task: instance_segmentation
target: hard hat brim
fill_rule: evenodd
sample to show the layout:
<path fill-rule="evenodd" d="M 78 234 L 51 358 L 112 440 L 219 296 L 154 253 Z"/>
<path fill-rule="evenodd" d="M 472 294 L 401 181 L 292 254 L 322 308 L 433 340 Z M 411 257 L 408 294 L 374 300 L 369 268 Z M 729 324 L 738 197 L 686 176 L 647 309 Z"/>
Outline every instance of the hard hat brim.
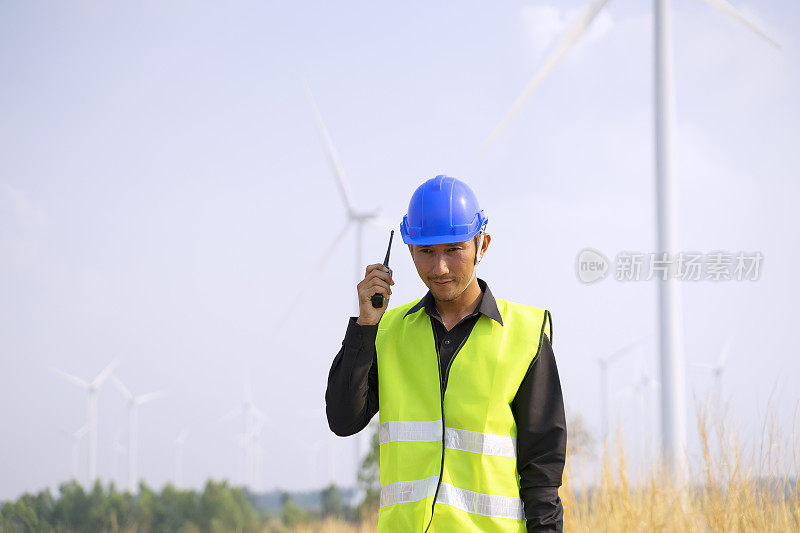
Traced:
<path fill-rule="evenodd" d="M 405 244 L 426 245 L 460 243 L 468 242 L 476 236 L 486 225 L 488 221 L 488 217 L 482 216 L 482 212 L 475 217 L 479 220 L 476 228 L 466 233 L 422 236 L 412 237 L 409 233 L 407 226 L 407 220 L 404 216 L 404 220 L 400 227 L 400 231 L 402 239 Z"/>

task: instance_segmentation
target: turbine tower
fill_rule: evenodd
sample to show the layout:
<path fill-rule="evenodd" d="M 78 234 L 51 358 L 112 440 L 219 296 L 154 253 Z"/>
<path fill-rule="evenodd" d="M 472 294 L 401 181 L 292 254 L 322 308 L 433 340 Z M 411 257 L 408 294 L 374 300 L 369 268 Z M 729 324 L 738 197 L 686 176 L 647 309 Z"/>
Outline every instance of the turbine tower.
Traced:
<path fill-rule="evenodd" d="M 54 367 L 49 367 L 52 371 L 76 385 L 88 391 L 88 433 L 89 439 L 87 472 L 87 488 L 91 487 L 96 479 L 97 435 L 97 393 L 104 382 L 111 374 L 117 363 L 115 360 L 107 366 L 90 382 L 88 382 Z"/>
<path fill-rule="evenodd" d="M 128 489 L 131 494 L 135 493 L 137 478 L 137 451 L 138 429 L 138 407 L 157 399 L 163 396 L 163 392 L 160 391 L 134 396 L 128 388 L 115 376 L 111 377 L 116 387 L 127 402 L 128 410 L 128 420 L 129 424 L 128 433 L 129 440 L 128 449 Z"/>
<path fill-rule="evenodd" d="M 686 426 L 683 342 L 680 321 L 680 305 L 677 284 L 670 265 L 668 279 L 658 278 L 658 305 L 661 400 L 661 451 L 663 461 L 672 473 L 686 473 Z M 674 254 L 674 192 L 671 174 L 671 135 L 673 116 L 673 79 L 672 72 L 670 0 L 654 0 L 654 104 L 656 246 L 659 258 L 664 258 L 664 254 Z M 483 151 L 487 147 L 520 109 L 527 98 L 538 88 L 549 73 L 581 36 L 609 0 L 593 0 L 582 12 L 557 43 L 553 51 L 483 145 Z M 744 24 L 778 49 L 777 44 L 725 0 L 703 0 L 708 4 Z"/>

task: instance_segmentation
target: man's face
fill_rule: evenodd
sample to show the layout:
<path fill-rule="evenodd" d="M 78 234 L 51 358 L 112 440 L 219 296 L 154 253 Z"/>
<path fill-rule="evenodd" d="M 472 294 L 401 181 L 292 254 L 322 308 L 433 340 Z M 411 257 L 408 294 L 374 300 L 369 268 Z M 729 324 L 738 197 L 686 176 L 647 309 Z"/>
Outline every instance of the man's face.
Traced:
<path fill-rule="evenodd" d="M 472 240 L 462 243 L 458 243 L 427 245 L 409 245 L 413 261 L 420 277 L 429 289 L 436 300 L 449 301 L 456 299 L 464 290 L 473 273 L 476 243 Z"/>

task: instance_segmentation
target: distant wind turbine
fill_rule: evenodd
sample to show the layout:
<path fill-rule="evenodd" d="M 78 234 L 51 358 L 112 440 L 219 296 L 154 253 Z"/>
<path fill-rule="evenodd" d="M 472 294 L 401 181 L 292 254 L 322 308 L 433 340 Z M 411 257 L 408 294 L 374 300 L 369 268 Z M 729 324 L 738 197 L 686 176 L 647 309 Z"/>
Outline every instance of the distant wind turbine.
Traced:
<path fill-rule="evenodd" d="M 88 423 L 77 430 L 72 432 L 70 432 L 59 428 L 59 432 L 70 440 L 71 448 L 71 473 L 72 477 L 76 482 L 78 479 L 78 455 L 80 442 L 85 437 L 88 432 Z"/>
<path fill-rule="evenodd" d="M 181 487 L 183 483 L 183 462 L 185 442 L 189 433 L 188 428 L 184 428 L 178 435 L 174 441 L 175 451 L 175 458 L 174 456 L 175 464 L 174 469 L 175 487 Z"/>
<path fill-rule="evenodd" d="M 260 463 L 259 459 L 260 449 L 258 440 L 267 418 L 265 414 L 254 404 L 252 393 L 252 387 L 249 375 L 244 380 L 242 405 L 233 409 L 223 416 L 219 422 L 235 418 L 241 418 L 243 425 L 243 430 L 238 437 L 238 443 L 242 451 L 241 463 L 243 484 L 247 486 L 252 490 L 258 490 L 260 486 Z"/>
<path fill-rule="evenodd" d="M 365 223 L 388 233 L 390 230 L 399 227 L 399 223 L 394 224 L 381 217 L 379 208 L 367 211 L 356 209 L 349 190 L 344 170 L 324 123 L 316 103 L 309 87 L 305 84 L 304 89 L 315 118 L 318 130 L 344 207 L 347 220 L 328 247 L 323 252 L 310 272 L 309 276 L 302 284 L 298 295 L 290 302 L 288 310 L 283 315 L 276 328 L 277 333 L 289 317 L 295 316 L 294 309 L 301 302 L 301 298 L 312 284 L 313 279 L 326 263 L 337 247 L 343 240 L 352 225 L 356 227 L 355 258 L 355 281 L 352 286 L 354 293 L 356 285 L 364 278 L 365 264 L 363 260 L 363 233 Z M 358 473 L 358 468 L 361 458 L 361 434 L 352 435 L 354 444 L 355 482 L 357 487 Z M 354 316 L 359 316 L 359 305 L 356 299 Z"/>
<path fill-rule="evenodd" d="M 661 450 L 663 461 L 672 473 L 686 472 L 686 427 L 684 369 L 684 360 L 682 350 L 682 332 L 679 321 L 679 296 L 675 278 L 669 275 L 666 280 L 658 278 L 660 379 L 661 383 Z M 656 225 L 657 251 L 661 259 L 665 254 L 674 253 L 674 191 L 671 176 L 671 133 L 673 117 L 673 87 L 671 37 L 670 0 L 654 0 L 654 15 L 655 153 Z M 609 0 L 593 0 L 584 9 L 570 28 L 566 31 L 544 63 L 485 142 L 481 151 L 485 150 L 522 107 L 527 98 L 537 89 L 555 66 L 586 31 L 586 30 Z M 778 49 L 779 45 L 725 0 L 703 0 L 708 4 L 745 25 Z"/>
<path fill-rule="evenodd" d="M 379 208 L 368 211 L 356 209 L 352 200 L 345 173 L 309 87 L 304 85 L 306 96 L 312 109 L 320 136 L 345 210 L 346 221 L 329 245 L 323 252 L 305 280 L 301 285 L 301 289 L 291 302 L 281 321 L 277 325 L 274 331 L 279 332 L 286 320 L 294 315 L 293 310 L 300 302 L 302 297 L 312 283 L 314 278 L 327 262 L 337 247 L 343 240 L 352 224 L 356 226 L 355 259 L 355 274 L 356 284 L 364 278 L 363 249 L 363 226 L 367 224 L 379 229 L 388 231 L 396 226 L 381 217 Z M 357 317 L 359 308 L 357 300 L 355 310 Z"/>
<path fill-rule="evenodd" d="M 646 466 L 649 462 L 650 437 L 652 434 L 651 419 L 648 415 L 647 408 L 648 399 L 650 391 L 660 389 L 659 382 L 640 368 L 639 373 L 633 384 L 625 388 L 620 391 L 620 396 L 625 397 L 633 396 L 636 401 L 638 409 L 639 423 L 640 424 L 638 432 L 642 438 L 641 444 L 643 464 Z"/>
<path fill-rule="evenodd" d="M 608 369 L 609 364 L 624 355 L 643 342 L 644 337 L 631 343 L 605 356 L 598 357 L 597 359 L 600 366 L 601 396 L 602 422 L 601 421 L 602 442 L 605 447 L 609 430 L 609 408 Z"/>
<path fill-rule="evenodd" d="M 732 343 L 732 335 L 729 335 L 725 341 L 715 364 L 699 363 L 693 363 L 693 366 L 711 370 L 714 380 L 712 393 L 714 404 L 715 413 L 719 418 L 721 415 L 721 410 L 722 378 L 725 370 L 725 366 L 730 355 L 730 351 Z"/>
<path fill-rule="evenodd" d="M 104 382 L 111 374 L 117 363 L 116 359 L 107 366 L 90 382 L 88 382 L 54 367 L 49 367 L 52 371 L 78 386 L 85 389 L 88 393 L 88 433 L 89 437 L 87 475 L 88 484 L 87 487 L 91 487 L 96 479 L 97 435 L 97 393 Z"/>
<path fill-rule="evenodd" d="M 112 379 L 116 387 L 127 402 L 128 410 L 129 427 L 128 434 L 129 439 L 128 450 L 128 489 L 131 494 L 135 493 L 137 481 L 137 455 L 138 433 L 138 407 L 162 397 L 165 393 L 158 391 L 135 396 L 131 392 L 115 375 Z"/>

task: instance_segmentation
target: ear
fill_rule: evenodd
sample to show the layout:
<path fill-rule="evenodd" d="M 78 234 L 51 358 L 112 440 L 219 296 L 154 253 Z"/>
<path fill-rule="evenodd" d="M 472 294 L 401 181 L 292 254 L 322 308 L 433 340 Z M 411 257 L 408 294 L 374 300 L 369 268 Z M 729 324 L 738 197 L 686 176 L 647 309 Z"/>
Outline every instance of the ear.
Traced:
<path fill-rule="evenodd" d="M 481 255 L 483 255 L 486 251 L 491 240 L 491 235 L 487 233 L 485 235 L 484 233 L 484 238 L 482 246 Z"/>

